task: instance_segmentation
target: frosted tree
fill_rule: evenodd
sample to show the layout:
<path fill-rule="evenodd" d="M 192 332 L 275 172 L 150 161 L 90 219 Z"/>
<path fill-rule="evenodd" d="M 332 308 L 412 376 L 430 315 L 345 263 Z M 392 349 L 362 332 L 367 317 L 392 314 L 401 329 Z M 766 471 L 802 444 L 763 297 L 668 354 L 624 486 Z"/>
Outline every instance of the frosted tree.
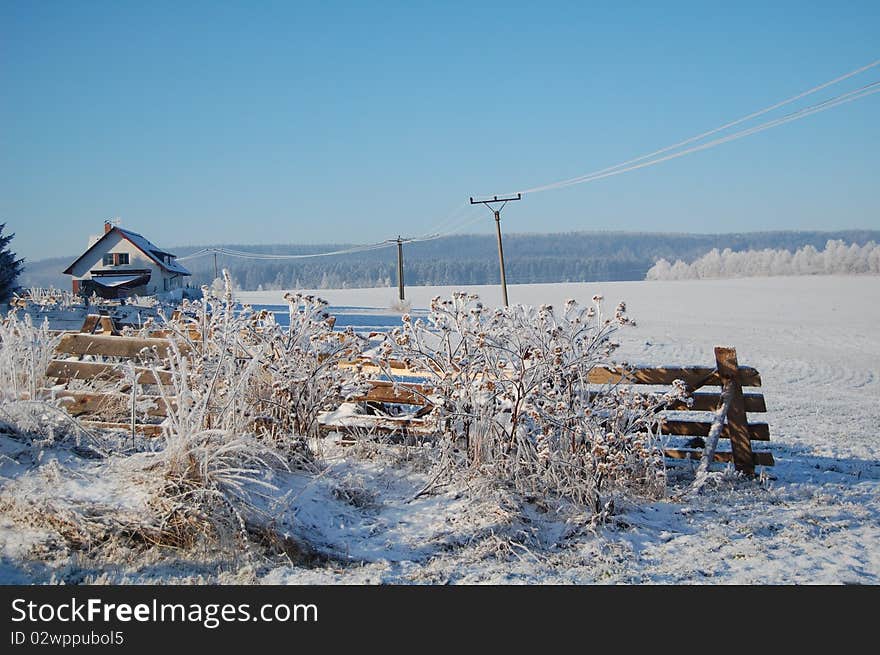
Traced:
<path fill-rule="evenodd" d="M 771 249 L 740 251 L 714 249 L 689 265 L 679 259 L 673 266 L 665 259 L 659 259 L 646 275 L 646 280 L 665 280 L 823 274 L 880 274 L 880 246 L 871 241 L 861 246 L 854 244 L 849 245 L 839 240 L 829 240 L 823 251 L 817 251 L 811 244 L 799 249 L 795 253 L 782 249 Z"/>

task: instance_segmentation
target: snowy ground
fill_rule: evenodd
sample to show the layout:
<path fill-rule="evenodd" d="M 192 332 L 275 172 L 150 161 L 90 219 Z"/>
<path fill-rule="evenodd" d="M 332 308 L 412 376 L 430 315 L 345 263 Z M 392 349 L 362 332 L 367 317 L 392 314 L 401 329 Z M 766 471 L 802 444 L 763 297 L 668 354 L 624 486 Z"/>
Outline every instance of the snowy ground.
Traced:
<path fill-rule="evenodd" d="M 511 286 L 511 302 L 560 304 L 570 296 L 584 301 L 601 292 L 610 306 L 623 299 L 638 325 L 621 333 L 623 356 L 632 362 L 710 365 L 713 345 L 735 345 L 741 362 L 761 371 L 776 465 L 757 480 L 722 478 L 700 498 L 683 500 L 674 495 L 691 478 L 687 468 L 673 471 L 668 500 L 624 506 L 613 525 L 593 530 L 575 513 L 552 514 L 539 499 L 526 502 L 489 489 L 445 488 L 442 493 L 413 498 L 429 479 L 427 460 L 419 450 L 393 446 L 340 448 L 325 441 L 321 475 L 281 474 L 276 482 L 288 495 L 274 508 L 280 527 L 312 544 L 321 557 L 307 565 L 273 560 L 219 565 L 164 558 L 111 565 L 59 556 L 45 527 L 24 525 L 0 514 L 0 582 L 121 582 L 412 583 L 880 583 L 880 278 L 832 276 L 665 282 L 634 282 Z M 99 481 L 98 463 L 77 459 L 58 447 L 37 459 L 34 448 L 0 436 L 0 495 L 35 494 L 41 489 L 80 499 Z M 315 291 L 330 301 L 335 313 L 371 330 L 388 324 L 397 289 Z M 433 295 L 448 295 L 449 289 L 411 287 L 406 291 L 415 308 L 425 307 Z M 268 305 L 284 303 L 280 292 L 239 293 L 241 301 Z M 58 467 L 76 470 L 61 489 L 45 484 L 58 476 Z M 500 300 L 497 287 L 475 288 L 488 305 Z M 104 468 L 100 485 L 119 485 Z"/>
<path fill-rule="evenodd" d="M 586 302 L 594 293 L 603 293 L 609 306 L 623 299 L 638 326 L 621 333 L 622 355 L 633 362 L 711 364 L 713 345 L 735 345 L 740 363 L 755 366 L 762 374 L 772 440 L 770 446 L 777 462 L 763 485 L 738 481 L 694 503 L 663 502 L 632 510 L 625 518 L 631 529 L 608 531 L 590 539 L 577 539 L 559 552 L 538 557 L 542 563 L 526 559 L 463 567 L 452 576 L 459 581 L 616 581 L 757 583 L 762 582 L 880 582 L 880 301 L 880 277 L 815 276 L 749 279 L 538 285 L 514 285 L 509 288 L 511 303 L 561 303 L 570 296 Z M 387 308 L 396 295 L 393 288 L 317 292 L 335 305 Z M 424 307 L 433 295 L 446 295 L 452 289 L 412 287 L 406 292 L 414 307 Z M 488 305 L 500 302 L 498 287 L 471 287 Z M 435 557 L 426 569 L 455 568 L 456 555 Z M 245 302 L 274 303 L 271 292 L 239 294 Z"/>

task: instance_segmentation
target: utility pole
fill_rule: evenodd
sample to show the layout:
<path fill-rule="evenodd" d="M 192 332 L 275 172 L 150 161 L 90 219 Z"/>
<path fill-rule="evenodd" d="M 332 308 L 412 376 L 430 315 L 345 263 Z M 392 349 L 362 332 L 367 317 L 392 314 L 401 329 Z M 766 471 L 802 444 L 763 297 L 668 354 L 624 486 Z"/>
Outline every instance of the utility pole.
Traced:
<path fill-rule="evenodd" d="M 398 279 L 398 284 L 399 298 L 402 303 L 405 300 L 404 285 L 403 251 L 402 244 L 410 241 L 413 239 L 398 237 L 395 239 L 385 240 L 389 243 L 397 243 L 397 257 Z"/>
<path fill-rule="evenodd" d="M 473 197 L 470 197 L 470 204 L 484 204 L 489 210 L 493 212 L 496 225 L 497 240 L 500 268 L 501 282 L 504 306 L 509 307 L 504 260 L 502 240 L 500 224 L 500 214 L 506 204 L 511 201 L 521 200 L 522 195 L 519 192 L 516 197 L 500 198 L 496 195 L 492 199 L 480 200 L 475 201 Z M 491 205 L 501 203 L 501 206 L 496 209 Z"/>
<path fill-rule="evenodd" d="M 213 254 L 214 266 L 214 279 L 216 280 L 218 277 L 218 269 L 217 258 L 217 254 L 216 249 Z"/>

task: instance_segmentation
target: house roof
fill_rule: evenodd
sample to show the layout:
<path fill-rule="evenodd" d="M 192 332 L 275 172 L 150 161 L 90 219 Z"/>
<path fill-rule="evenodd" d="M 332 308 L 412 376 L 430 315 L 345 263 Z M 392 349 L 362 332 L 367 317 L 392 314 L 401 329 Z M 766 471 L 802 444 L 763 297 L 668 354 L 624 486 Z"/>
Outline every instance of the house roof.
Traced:
<path fill-rule="evenodd" d="M 145 274 L 141 274 L 117 276 L 106 276 L 95 278 L 91 278 L 93 282 L 106 288 L 113 288 L 125 286 L 139 286 L 148 283 L 150 279 L 150 273 Z"/>
<path fill-rule="evenodd" d="M 93 244 L 65 270 L 63 274 L 73 274 L 72 271 L 76 264 L 87 255 L 95 250 L 113 233 L 117 233 L 134 245 L 159 266 L 167 271 L 181 275 L 190 276 L 191 274 L 186 268 L 176 262 L 163 261 L 165 256 L 174 257 L 173 253 L 164 251 L 140 234 L 118 227 L 114 227 L 108 231 L 97 241 Z"/>

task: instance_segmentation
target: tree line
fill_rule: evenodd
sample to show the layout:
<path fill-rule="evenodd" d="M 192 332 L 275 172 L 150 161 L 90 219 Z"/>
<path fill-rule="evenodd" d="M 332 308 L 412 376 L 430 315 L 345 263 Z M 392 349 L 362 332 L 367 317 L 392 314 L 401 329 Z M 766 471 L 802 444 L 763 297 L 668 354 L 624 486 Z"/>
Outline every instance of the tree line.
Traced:
<path fill-rule="evenodd" d="M 773 249 L 734 251 L 728 248 L 721 251 L 715 248 L 689 265 L 680 259 L 673 264 L 662 258 L 648 271 L 646 279 L 659 280 L 781 276 L 788 275 L 846 274 L 865 274 L 880 275 L 880 245 L 870 241 L 864 245 L 848 244 L 841 240 L 829 240 L 822 251 L 809 244 L 793 252 L 782 249 Z"/>
<path fill-rule="evenodd" d="M 768 232 L 724 234 L 631 233 L 615 232 L 578 232 L 543 234 L 510 234 L 503 237 L 508 283 L 583 282 L 613 280 L 642 280 L 660 259 L 688 265 L 715 249 L 736 251 L 774 249 L 793 251 L 809 245 L 820 250 L 831 239 L 862 245 L 870 241 L 880 242 L 880 231 L 849 230 L 834 232 Z M 348 255 L 296 260 L 250 260 L 218 255 L 218 266 L 229 270 L 238 287 L 247 290 L 268 289 L 306 289 L 393 286 L 397 282 L 396 247 Z M 404 245 L 405 280 L 407 285 L 457 285 L 497 283 L 499 275 L 495 235 L 462 235 Z M 68 257 L 27 263 L 20 281 L 23 286 L 70 288 L 70 280 L 60 272 L 76 258 L 78 253 Z M 342 249 L 346 244 L 304 245 L 261 245 L 215 244 L 226 248 L 262 254 L 304 254 Z M 190 285 L 210 284 L 214 278 L 214 257 L 208 256 L 182 262 L 193 274 Z M 179 246 L 167 248 L 182 257 L 206 246 Z"/>

